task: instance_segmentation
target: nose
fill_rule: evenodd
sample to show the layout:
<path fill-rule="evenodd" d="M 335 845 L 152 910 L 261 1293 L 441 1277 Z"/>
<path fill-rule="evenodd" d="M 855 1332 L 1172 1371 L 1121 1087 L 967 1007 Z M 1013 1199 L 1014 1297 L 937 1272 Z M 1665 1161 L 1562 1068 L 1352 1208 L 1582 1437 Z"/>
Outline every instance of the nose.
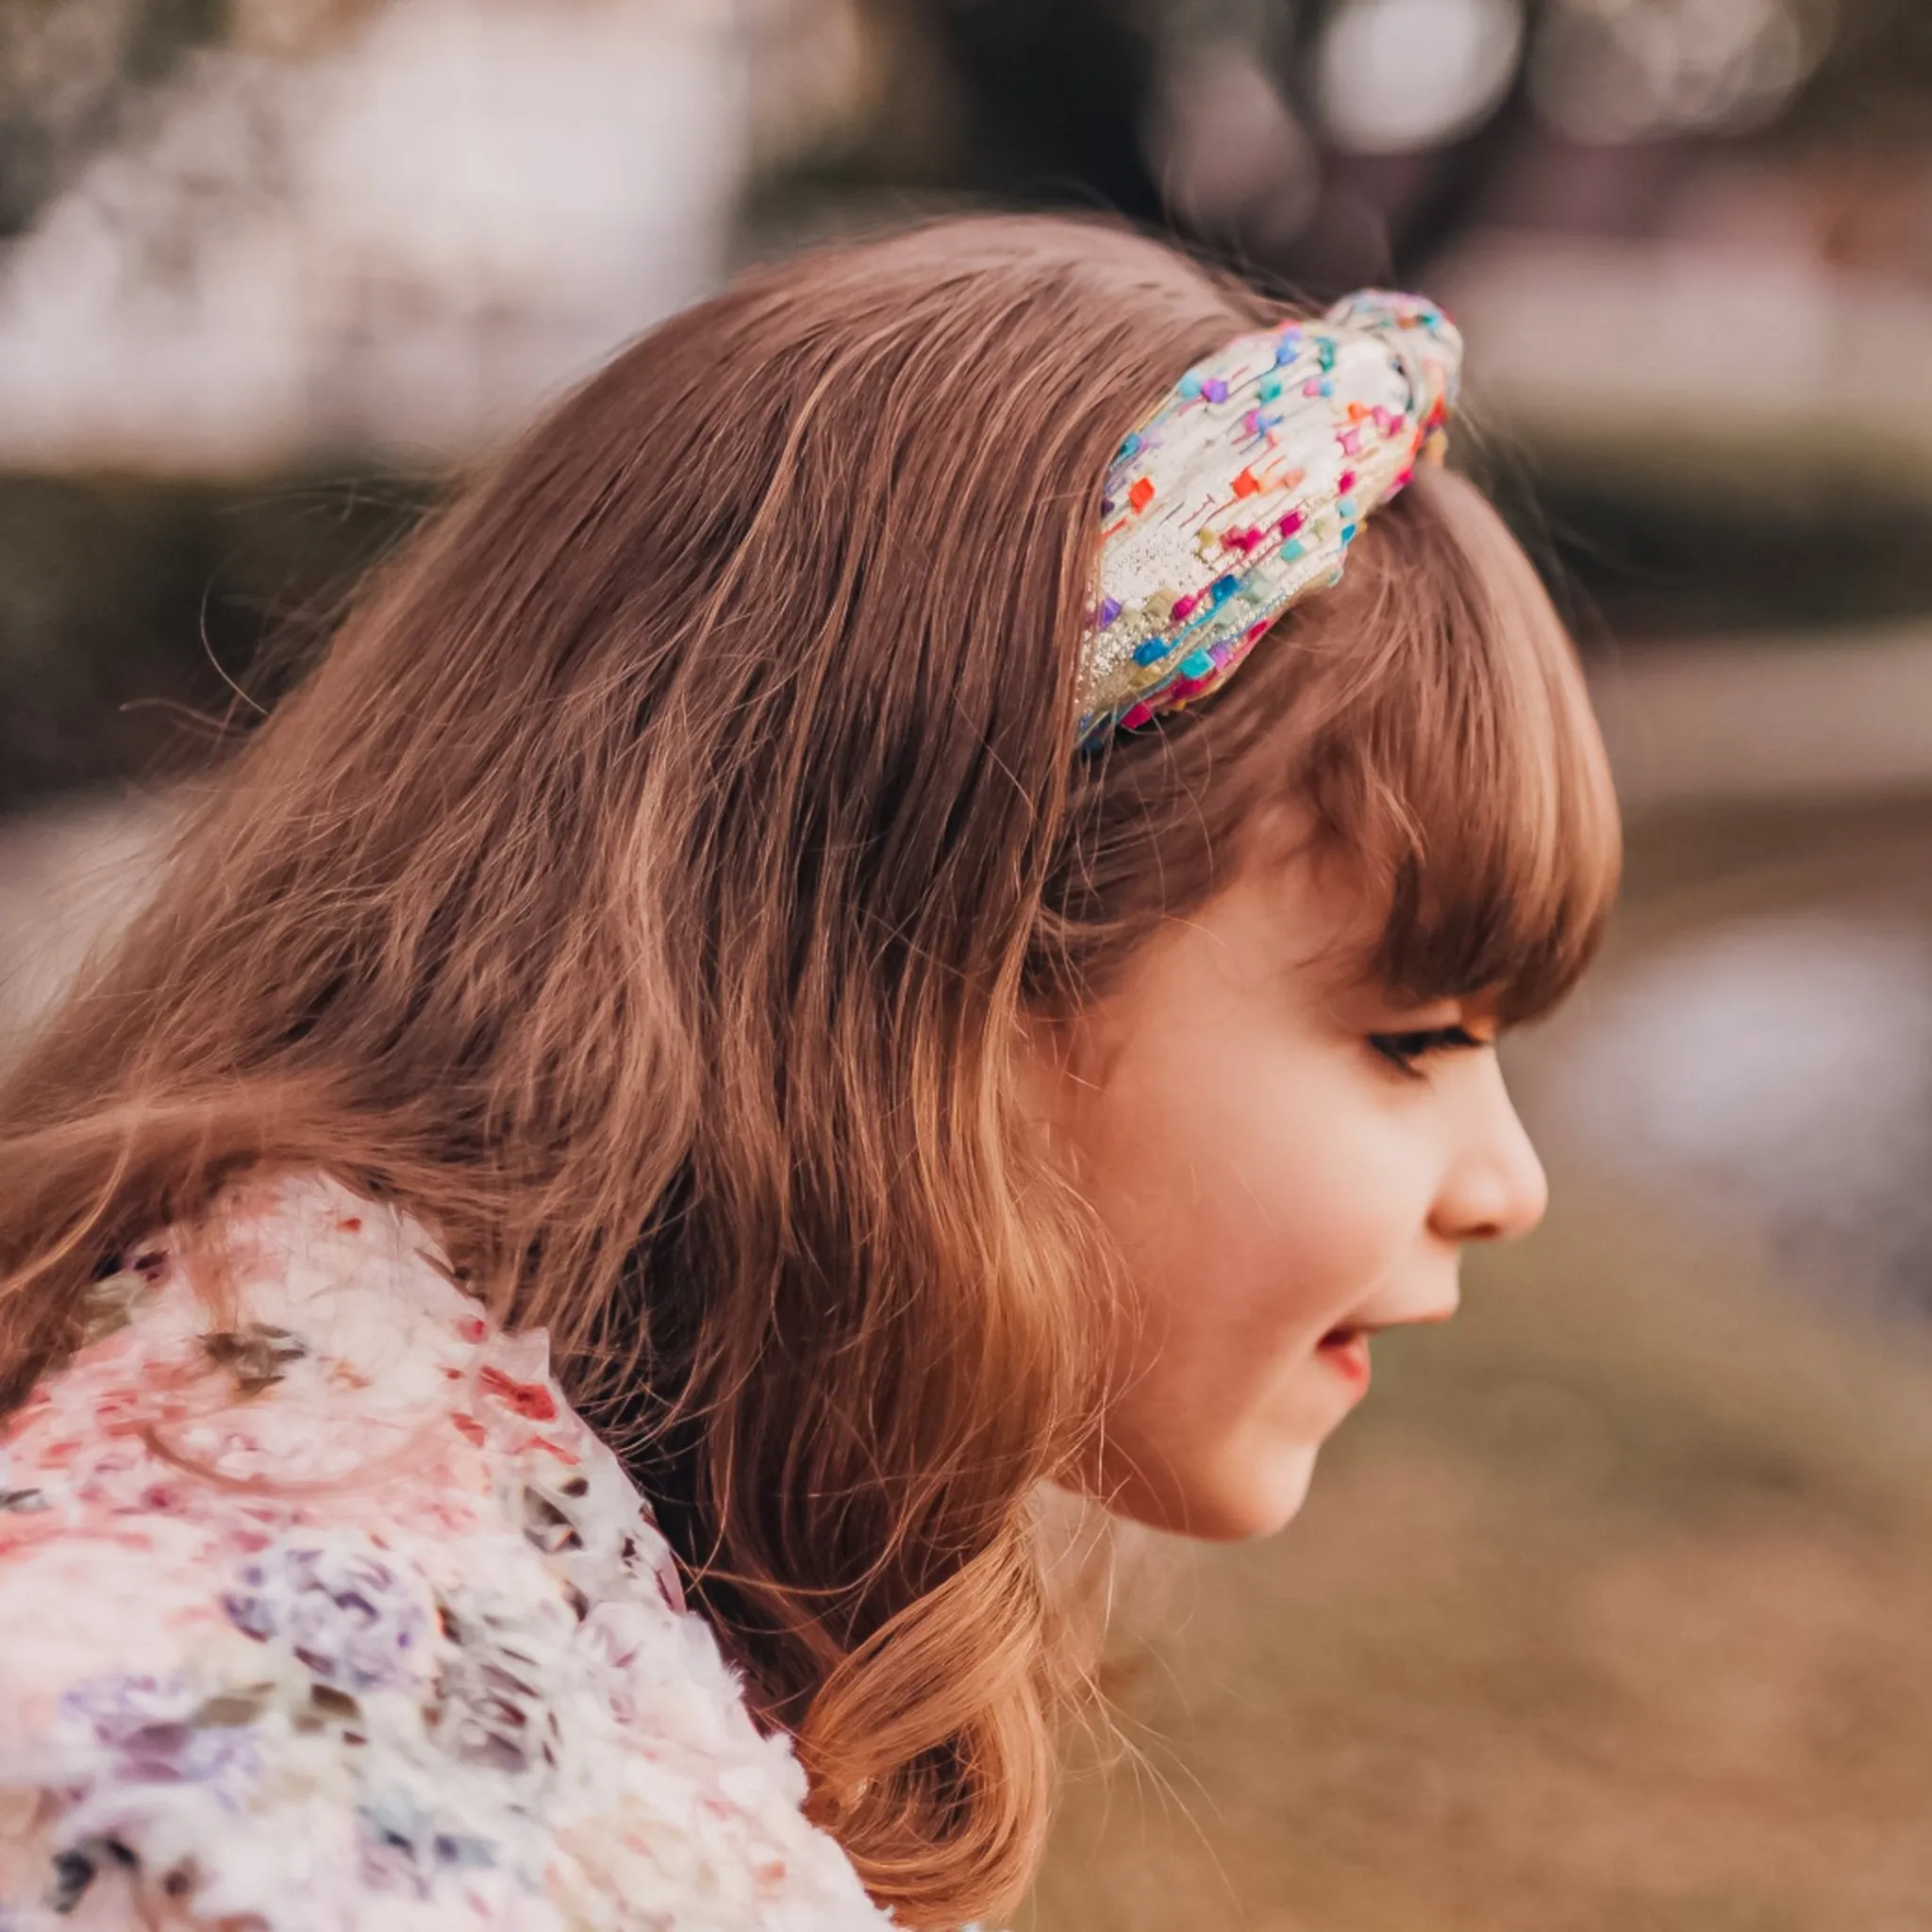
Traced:
<path fill-rule="evenodd" d="M 1491 1059 L 1479 1091 L 1474 1095 L 1431 1214 L 1430 1227 L 1441 1238 L 1454 1243 L 1504 1240 L 1527 1233 L 1541 1222 L 1548 1203 L 1548 1182 L 1542 1164 Z"/>

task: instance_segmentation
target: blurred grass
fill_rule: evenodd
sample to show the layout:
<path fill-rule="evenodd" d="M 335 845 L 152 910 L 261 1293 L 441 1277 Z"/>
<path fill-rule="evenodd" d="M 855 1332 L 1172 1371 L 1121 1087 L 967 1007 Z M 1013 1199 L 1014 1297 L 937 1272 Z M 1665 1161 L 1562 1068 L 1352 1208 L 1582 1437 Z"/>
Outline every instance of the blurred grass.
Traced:
<path fill-rule="evenodd" d="M 1932 1919 L 1932 1360 L 1919 1333 L 1838 1326 L 1727 1255 L 1613 1198 L 1570 1203 L 1531 1243 L 1472 1263 L 1463 1316 L 1449 1329 L 1378 1342 L 1376 1393 L 1330 1447 L 1305 1516 L 1280 1539 L 1225 1550 L 1163 1546 L 1117 1623 L 1126 1761 L 1077 1770 L 1024 1925 L 1050 1932 L 1182 1932 L 1232 1925 L 1292 1932 L 1900 1932 Z"/>

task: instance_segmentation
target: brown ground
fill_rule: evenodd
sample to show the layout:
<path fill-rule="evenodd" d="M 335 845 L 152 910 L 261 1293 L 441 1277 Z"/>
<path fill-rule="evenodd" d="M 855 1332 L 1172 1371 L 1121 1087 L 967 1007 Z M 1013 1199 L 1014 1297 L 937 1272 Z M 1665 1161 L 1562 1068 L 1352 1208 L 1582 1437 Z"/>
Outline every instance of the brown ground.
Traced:
<path fill-rule="evenodd" d="M 1279 1932 L 1890 1932 L 1932 1926 L 1932 1363 L 1919 1337 L 1834 1331 L 1776 1292 L 1725 1278 L 1735 1264 L 1603 1207 L 1567 1211 L 1529 1245 L 1473 1267 L 1464 1316 L 1451 1330 L 1380 1342 L 1376 1396 L 1334 1444 L 1304 1519 L 1281 1539 L 1236 1549 L 1169 1553 L 1160 1610 L 1126 1620 L 1125 1737 L 1145 1759 L 1076 1779 L 1029 1920 L 1044 1932 L 1175 1932 L 1244 1925 Z"/>

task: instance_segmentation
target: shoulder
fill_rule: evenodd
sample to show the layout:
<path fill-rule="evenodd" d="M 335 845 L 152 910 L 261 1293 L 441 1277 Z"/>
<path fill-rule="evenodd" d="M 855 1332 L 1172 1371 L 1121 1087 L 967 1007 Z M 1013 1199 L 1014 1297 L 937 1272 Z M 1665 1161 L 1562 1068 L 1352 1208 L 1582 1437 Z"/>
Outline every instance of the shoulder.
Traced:
<path fill-rule="evenodd" d="M 839 1848 L 803 1817 L 804 1779 L 784 1740 L 759 1735 L 706 1625 L 683 1610 L 669 1553 L 616 1460 L 560 1397 L 540 1335 L 504 1336 L 453 1283 L 420 1227 L 316 1178 L 281 1182 L 240 1205 L 225 1252 L 232 1318 L 216 1327 L 191 1258 L 164 1237 L 99 1288 L 87 1346 L 37 1388 L 0 1435 L 0 1926 L 232 1921 L 277 1932 L 348 1925 L 711 1928 L 877 1928 L 882 1923 Z"/>

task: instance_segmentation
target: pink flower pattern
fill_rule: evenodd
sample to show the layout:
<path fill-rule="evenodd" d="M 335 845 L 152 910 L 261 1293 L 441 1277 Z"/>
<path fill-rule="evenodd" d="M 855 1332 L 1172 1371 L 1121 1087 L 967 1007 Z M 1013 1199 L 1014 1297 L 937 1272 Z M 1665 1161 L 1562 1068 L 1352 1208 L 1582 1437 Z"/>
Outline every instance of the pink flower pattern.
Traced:
<path fill-rule="evenodd" d="M 88 1341 L 0 1424 L 0 1932 L 164 1924 L 257 1932 L 423 1932 L 477 1925 L 545 1932 L 878 1932 L 885 1925 L 838 1846 L 804 1818 L 805 1780 L 784 1739 L 760 1736 L 706 1624 L 683 1608 L 671 1553 L 616 1459 L 560 1396 L 541 1333 L 506 1334 L 458 1286 L 423 1228 L 318 1176 L 256 1182 L 229 1202 L 218 1245 L 205 1251 L 168 1234 L 142 1246 L 91 1294 Z"/>

